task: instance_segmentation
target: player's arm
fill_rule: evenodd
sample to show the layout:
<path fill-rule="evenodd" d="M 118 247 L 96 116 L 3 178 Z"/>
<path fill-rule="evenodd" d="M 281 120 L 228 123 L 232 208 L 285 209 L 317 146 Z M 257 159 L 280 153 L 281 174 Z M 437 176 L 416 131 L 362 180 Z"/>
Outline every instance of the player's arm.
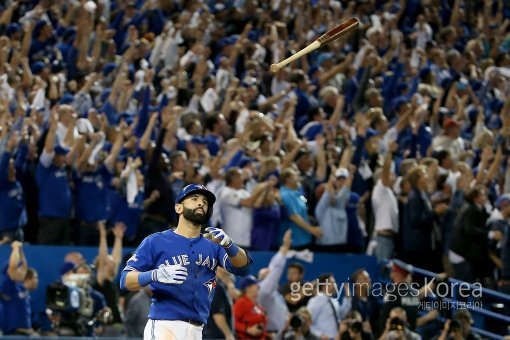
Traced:
<path fill-rule="evenodd" d="M 249 274 L 251 270 L 251 266 L 252 260 L 242 248 L 238 247 L 222 229 L 210 227 L 206 228 L 207 234 L 204 235 L 208 238 L 223 247 L 225 251 L 229 261 L 232 266 L 238 269 L 234 274 L 241 275 L 241 276 Z M 226 265 L 226 256 L 223 260 L 224 268 Z"/>
<path fill-rule="evenodd" d="M 127 261 L 126 265 L 121 274 L 120 283 L 121 290 L 137 291 L 150 284 L 156 282 L 164 284 L 181 284 L 187 279 L 187 268 L 180 265 L 167 265 L 154 269 L 154 261 L 152 261 L 152 252 L 151 239 L 147 237 L 136 250 L 133 256 Z"/>
<path fill-rule="evenodd" d="M 181 284 L 187 279 L 187 268 L 180 265 L 167 265 L 160 268 L 144 272 L 124 270 L 121 275 L 120 285 L 121 289 L 132 291 L 137 291 L 152 283 L 156 282 L 164 284 Z"/>
<path fill-rule="evenodd" d="M 14 241 L 11 245 L 12 250 L 10 255 L 7 273 L 9 277 L 12 281 L 20 282 L 23 281 L 26 274 L 27 269 L 27 265 L 22 249 L 22 243 L 18 241 Z"/>

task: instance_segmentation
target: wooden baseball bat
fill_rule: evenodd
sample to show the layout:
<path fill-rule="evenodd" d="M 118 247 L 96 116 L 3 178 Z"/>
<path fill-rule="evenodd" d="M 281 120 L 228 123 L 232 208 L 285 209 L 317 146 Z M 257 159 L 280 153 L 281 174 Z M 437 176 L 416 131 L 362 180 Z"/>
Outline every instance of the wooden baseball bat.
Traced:
<path fill-rule="evenodd" d="M 270 67 L 271 72 L 276 73 L 283 67 L 303 56 L 313 51 L 318 48 L 331 42 L 353 31 L 359 27 L 359 20 L 356 18 L 350 18 L 337 26 L 331 29 L 324 34 L 312 43 L 303 49 L 286 59 L 277 64 L 272 64 Z"/>

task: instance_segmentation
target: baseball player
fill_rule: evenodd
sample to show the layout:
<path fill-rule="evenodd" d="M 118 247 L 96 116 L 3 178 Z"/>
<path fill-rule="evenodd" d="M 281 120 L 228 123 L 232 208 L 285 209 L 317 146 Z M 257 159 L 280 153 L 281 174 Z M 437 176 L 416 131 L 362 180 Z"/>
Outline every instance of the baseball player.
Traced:
<path fill-rule="evenodd" d="M 215 195 L 202 185 L 191 184 L 185 187 L 176 198 L 175 209 L 179 219 L 177 228 L 153 234 L 145 238 L 128 261 L 121 275 L 120 285 L 122 289 L 137 291 L 148 285 L 153 293 L 148 322 L 144 332 L 144 340 L 173 339 L 201 339 L 203 327 L 207 320 L 216 285 L 215 276 L 216 267 L 221 266 L 233 274 L 244 276 L 250 274 L 252 259 L 247 253 L 232 242 L 228 235 L 218 228 L 206 228 L 207 234 L 201 235 L 201 228 L 210 218 L 215 200 Z"/>

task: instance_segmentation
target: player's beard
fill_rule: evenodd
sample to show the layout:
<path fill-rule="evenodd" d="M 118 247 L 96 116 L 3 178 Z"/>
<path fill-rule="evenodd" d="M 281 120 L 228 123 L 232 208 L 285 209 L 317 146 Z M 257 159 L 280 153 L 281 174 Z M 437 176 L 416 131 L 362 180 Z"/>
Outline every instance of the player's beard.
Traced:
<path fill-rule="evenodd" d="M 204 209 L 203 208 L 189 209 L 184 207 L 183 215 L 185 219 L 196 225 L 205 225 L 208 219 Z M 201 209 L 204 213 L 200 214 L 195 212 L 199 209 Z"/>

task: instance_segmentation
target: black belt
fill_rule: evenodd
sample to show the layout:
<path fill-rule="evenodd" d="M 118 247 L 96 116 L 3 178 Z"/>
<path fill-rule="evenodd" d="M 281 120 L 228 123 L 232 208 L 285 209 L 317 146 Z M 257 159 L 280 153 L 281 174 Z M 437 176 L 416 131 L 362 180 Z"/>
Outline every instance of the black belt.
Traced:
<path fill-rule="evenodd" d="M 195 326 L 201 327 L 204 326 L 204 322 L 203 324 L 202 322 L 190 319 L 186 320 L 183 320 L 183 321 Z"/>

